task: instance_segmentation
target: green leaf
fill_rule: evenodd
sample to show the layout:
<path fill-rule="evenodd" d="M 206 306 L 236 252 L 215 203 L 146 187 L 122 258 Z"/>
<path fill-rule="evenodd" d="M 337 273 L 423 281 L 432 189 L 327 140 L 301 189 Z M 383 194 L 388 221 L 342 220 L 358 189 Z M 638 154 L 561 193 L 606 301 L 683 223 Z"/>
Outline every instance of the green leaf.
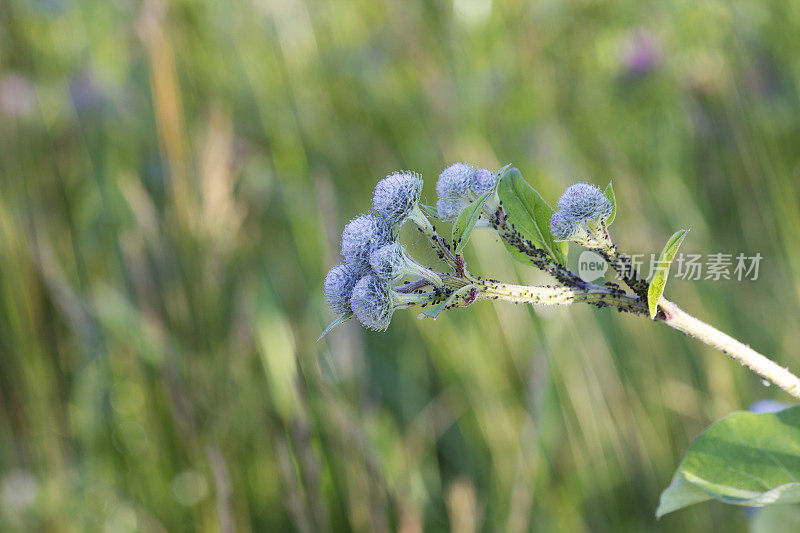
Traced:
<path fill-rule="evenodd" d="M 520 262 L 529 266 L 536 266 L 536 264 L 531 257 L 523 253 L 513 246 L 509 245 L 506 241 L 502 241 L 507 251 L 512 258 Z"/>
<path fill-rule="evenodd" d="M 484 194 L 466 207 L 461 211 L 452 227 L 452 238 L 455 248 L 454 252 L 457 256 L 468 242 L 474 229 L 476 223 L 481 213 L 482 208 L 485 201 L 493 192 L 491 191 Z"/>
<path fill-rule="evenodd" d="M 746 412 L 734 413 L 710 426 L 692 443 L 668 488 L 662 492 L 656 515 L 658 517 L 689 505 L 713 498 L 731 504 L 754 507 L 760 507 L 771 504 L 800 502 L 800 405 L 779 412 L 758 414 Z"/>
<path fill-rule="evenodd" d="M 671 483 L 661 494 L 659 505 L 656 512 L 656 517 L 660 518 L 664 515 L 687 506 L 712 499 L 712 496 L 697 487 L 686 480 L 683 475 L 676 474 Z"/>
<path fill-rule="evenodd" d="M 440 218 L 438 216 L 438 211 L 436 207 L 423 204 L 420 203 L 419 206 L 425 215 L 436 218 Z"/>
<path fill-rule="evenodd" d="M 337 326 L 343 323 L 352 318 L 353 314 L 352 312 L 347 312 L 341 316 L 336 319 L 328 325 L 317 340 L 318 342 Z"/>
<path fill-rule="evenodd" d="M 538 192 L 527 183 L 516 168 L 511 168 L 504 171 L 498 178 L 497 193 L 510 222 L 517 231 L 526 239 L 531 241 L 534 245 L 547 251 L 550 256 L 561 264 L 565 264 L 568 246 L 566 242 L 559 242 L 554 239 L 550 231 L 550 219 L 554 211 L 544 200 Z M 525 255 L 516 250 L 512 255 L 517 259 Z M 529 259 L 522 262 L 530 263 Z M 514 249 L 506 245 L 509 250 Z"/>
<path fill-rule="evenodd" d="M 612 211 L 610 216 L 606 222 L 606 225 L 609 226 L 613 223 L 616 215 L 617 207 L 615 196 L 613 189 L 612 182 L 610 182 L 607 186 L 604 191 L 604 195 L 611 201 L 612 207 Z"/>
<path fill-rule="evenodd" d="M 512 163 L 511 163 L 504 165 L 501 169 L 500 168 L 496 174 L 498 177 L 498 178 L 504 174 L 512 165 Z"/>
<path fill-rule="evenodd" d="M 418 315 L 418 318 L 422 318 L 427 317 L 435 320 L 447 306 L 451 304 L 456 298 L 465 294 L 475 286 L 472 285 L 467 285 L 451 293 L 448 297 L 441 301 L 439 303 L 424 310 Z"/>
<path fill-rule="evenodd" d="M 689 230 L 687 229 L 678 231 L 671 236 L 664 247 L 659 257 L 657 267 L 649 286 L 648 293 L 648 305 L 651 318 L 655 317 L 658 303 L 663 293 L 668 277 L 670 265 L 680 246 Z"/>

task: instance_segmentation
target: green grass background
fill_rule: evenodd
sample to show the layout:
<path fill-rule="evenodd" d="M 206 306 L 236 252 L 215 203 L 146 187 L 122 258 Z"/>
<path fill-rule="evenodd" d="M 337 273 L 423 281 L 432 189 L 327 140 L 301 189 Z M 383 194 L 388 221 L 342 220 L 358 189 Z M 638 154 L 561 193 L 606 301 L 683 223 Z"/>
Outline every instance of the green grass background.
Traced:
<path fill-rule="evenodd" d="M 613 177 L 619 208 L 612 234 L 624 250 L 657 253 L 675 229 L 691 227 L 683 251 L 763 254 L 758 281 L 670 281 L 665 294 L 689 311 L 798 370 L 800 279 L 800 2 L 730 1 L 276 0 L 4 0 L 0 6 L 0 529 L 57 531 L 387 531 L 743 531 L 749 523 L 743 509 L 710 502 L 654 520 L 658 497 L 691 440 L 712 421 L 759 399 L 789 399 L 719 353 L 648 320 L 585 307 L 542 310 L 484 302 L 422 322 L 410 311 L 398 312 L 388 332 L 375 335 L 350 322 L 319 343 L 315 340 L 331 318 L 320 292 L 326 270 L 338 261 L 338 235 L 348 219 L 368 208 L 374 182 L 396 168 L 417 170 L 426 177 L 424 198 L 434 204 L 436 175 L 457 159 L 493 169 L 512 162 L 550 202 L 579 178 L 603 186 Z M 472 272 L 508 281 L 542 282 L 546 279 L 509 259 L 493 234 L 478 231 L 466 255 Z M 435 256 L 417 241 L 410 253 L 427 262 Z"/>

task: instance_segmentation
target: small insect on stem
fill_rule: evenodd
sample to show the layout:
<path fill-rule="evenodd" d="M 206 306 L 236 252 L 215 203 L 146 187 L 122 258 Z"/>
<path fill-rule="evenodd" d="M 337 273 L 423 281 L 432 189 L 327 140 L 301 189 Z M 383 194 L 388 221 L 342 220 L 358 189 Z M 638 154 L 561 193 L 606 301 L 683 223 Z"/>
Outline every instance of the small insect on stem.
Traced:
<path fill-rule="evenodd" d="M 466 270 L 466 265 L 462 254 L 458 254 L 456 257 L 456 267 L 457 273 L 459 277 L 464 277 Z"/>
<path fill-rule="evenodd" d="M 639 275 L 629 256 L 619 251 L 608 233 L 607 223 L 615 211 L 615 202 L 596 186 L 586 183 L 572 184 L 558 200 L 558 210 L 551 215 L 546 231 L 556 240 L 575 242 L 600 253 L 634 292 L 630 295 L 616 283 L 607 282 L 602 286 L 585 281 L 544 249 L 516 230 L 520 221 L 506 212 L 499 191 L 495 191 L 492 208 L 486 212 L 489 222 L 509 248 L 520 252 L 535 266 L 554 277 L 560 283 L 555 286 L 528 287 L 504 284 L 490 278 L 484 280 L 469 273 L 462 253 L 456 254 L 461 238 L 450 241 L 438 234 L 419 204 L 423 178 L 415 172 L 397 171 L 378 182 L 374 190 L 372 210 L 351 220 L 342 231 L 341 250 L 344 261 L 329 271 L 324 281 L 324 294 L 329 307 L 340 316 L 338 324 L 353 315 L 367 328 L 382 332 L 388 327 L 395 308 L 436 305 L 458 291 L 459 302 L 448 302 L 445 307 L 467 306 L 480 299 L 497 299 L 517 304 L 564 305 L 581 302 L 601 308 L 610 307 L 633 315 L 648 316 L 648 282 Z M 727 354 L 751 370 L 800 399 L 800 378 L 742 343 L 684 312 L 674 304 L 660 297 L 656 319 Z M 497 187 L 501 176 L 463 163 L 455 163 L 442 172 L 437 183 L 437 213 L 439 219 L 452 220 L 475 199 Z M 416 262 L 398 241 L 401 225 L 410 220 L 427 237 L 438 257 L 452 267 L 454 274 L 437 272 Z M 400 283 L 405 276 L 419 277 L 415 282 Z M 435 290 L 422 290 L 429 285 Z"/>
<path fill-rule="evenodd" d="M 471 305 L 476 300 L 477 294 L 477 289 L 473 287 L 463 299 L 465 306 Z"/>

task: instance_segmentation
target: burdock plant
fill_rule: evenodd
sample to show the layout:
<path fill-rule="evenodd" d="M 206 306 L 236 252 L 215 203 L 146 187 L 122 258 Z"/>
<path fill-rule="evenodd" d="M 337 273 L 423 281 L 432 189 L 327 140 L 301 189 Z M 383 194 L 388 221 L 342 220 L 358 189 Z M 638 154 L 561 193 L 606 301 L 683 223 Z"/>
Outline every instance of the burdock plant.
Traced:
<path fill-rule="evenodd" d="M 495 174 L 487 169 L 477 169 L 465 163 L 455 163 L 443 170 L 438 179 L 437 186 L 438 201 L 436 205 L 437 217 L 443 220 L 454 220 L 466 206 L 481 196 L 494 191 L 497 182 Z"/>
<path fill-rule="evenodd" d="M 389 283 L 396 283 L 406 276 L 416 276 L 426 280 L 436 287 L 442 287 L 443 281 L 436 272 L 419 264 L 407 254 L 405 247 L 396 241 L 387 244 L 376 250 L 371 254 L 369 263 L 374 273 L 380 278 Z"/>
<path fill-rule="evenodd" d="M 550 218 L 550 230 L 556 238 L 562 240 L 572 240 L 589 248 L 601 248 L 610 241 L 606 224 L 612 213 L 613 209 L 611 202 L 598 187 L 585 183 L 576 183 L 567 188 L 558 201 L 557 205 L 559 209 Z"/>
<path fill-rule="evenodd" d="M 361 267 L 368 265 L 370 256 L 374 251 L 392 240 L 395 233 L 385 219 L 375 213 L 361 214 L 346 225 L 342 234 L 341 243 L 341 254 L 352 267 Z"/>
<path fill-rule="evenodd" d="M 369 329 L 377 331 L 385 331 L 388 327 L 395 309 L 422 304 L 427 301 L 427 297 L 423 295 L 405 293 L 394 290 L 386 281 L 373 273 L 369 273 L 362 277 L 353 287 L 350 302 L 351 309 L 361 324 Z"/>
<path fill-rule="evenodd" d="M 336 266 L 326 275 L 324 293 L 330 308 L 339 316 L 323 333 L 354 316 L 367 329 L 382 331 L 389 327 L 395 309 L 420 307 L 419 317 L 437 318 L 444 309 L 470 306 L 476 301 L 488 299 L 535 305 L 568 305 L 580 302 L 650 319 L 680 331 L 719 350 L 795 397 L 800 399 L 800 378 L 755 350 L 689 314 L 663 297 L 670 264 L 689 230 L 679 230 L 665 243 L 655 272 L 649 281 L 642 277 L 628 256 L 620 251 L 608 231 L 616 216 L 617 205 L 611 183 L 603 190 L 587 182 L 572 185 L 558 198 L 556 211 L 509 165 L 495 172 L 456 162 L 441 173 L 436 186 L 438 198 L 435 208 L 419 204 L 423 181 L 419 174 L 405 171 L 392 173 L 376 184 L 371 212 L 347 223 L 342 236 L 344 263 Z M 756 506 L 800 502 L 800 405 L 777 413 L 736 413 L 717 423 L 695 441 L 662 497 L 657 512 L 658 516 L 696 502 L 714 498 L 739 505 Z M 469 272 L 462 252 L 476 227 L 483 225 L 495 231 L 512 257 L 552 275 L 555 285 L 519 286 L 479 276 Z M 608 282 L 601 285 L 586 281 L 567 266 L 568 242 L 597 251 L 608 263 L 632 292 Z M 399 229 L 409 219 L 426 237 L 448 271 L 440 272 L 415 262 L 398 241 Z M 446 236 L 430 222 L 429 216 L 452 222 L 451 232 Z"/>
<path fill-rule="evenodd" d="M 326 276 L 324 283 L 324 293 L 327 304 L 334 312 L 342 314 L 350 312 L 350 298 L 354 287 L 361 277 L 369 273 L 369 269 L 362 264 L 355 264 L 341 263 L 330 270 Z"/>
<path fill-rule="evenodd" d="M 423 181 L 420 175 L 412 172 L 398 171 L 379 181 L 375 188 L 373 198 L 373 210 L 379 215 L 390 225 L 396 228 L 402 225 L 407 219 L 411 220 L 426 231 L 432 230 L 431 224 L 419 206 L 419 202 Z"/>

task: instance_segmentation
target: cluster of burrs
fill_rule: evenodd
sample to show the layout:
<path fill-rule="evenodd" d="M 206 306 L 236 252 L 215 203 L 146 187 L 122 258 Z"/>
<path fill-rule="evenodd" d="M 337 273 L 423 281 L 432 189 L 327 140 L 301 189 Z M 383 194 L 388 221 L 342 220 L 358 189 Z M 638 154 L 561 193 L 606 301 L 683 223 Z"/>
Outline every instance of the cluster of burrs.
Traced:
<path fill-rule="evenodd" d="M 492 172 L 486 169 L 477 169 L 465 163 L 455 163 L 444 170 L 440 175 L 436 186 L 438 197 L 436 206 L 439 219 L 450 221 L 455 219 L 464 208 L 484 194 L 493 191 L 497 183 L 497 176 Z"/>
<path fill-rule="evenodd" d="M 532 259 L 532 263 L 556 277 L 564 286 L 538 288 L 556 298 L 564 296 L 556 289 L 567 287 L 587 289 L 586 283 L 513 229 L 505 226 L 506 214 L 497 192 L 499 174 L 462 163 L 454 163 L 441 172 L 436 187 L 438 198 L 435 209 L 419 204 L 423 181 L 418 173 L 406 171 L 394 172 L 377 183 L 374 191 L 371 211 L 350 221 L 342 232 L 341 251 L 345 261 L 329 270 L 325 280 L 324 291 L 329 308 L 340 315 L 339 323 L 353 315 L 367 328 L 378 331 L 387 329 L 395 310 L 404 307 L 433 305 L 437 309 L 468 305 L 477 298 L 485 298 L 491 292 L 510 300 L 525 299 L 520 291 L 516 295 L 492 280 L 492 287 L 479 277 L 472 276 L 466 269 L 455 229 L 452 242 L 440 236 L 427 217 L 426 212 L 439 219 L 465 225 L 460 213 L 473 213 L 472 228 L 482 217 L 485 227 L 493 227 L 508 246 L 514 247 Z M 558 201 L 558 209 L 550 219 L 550 230 L 555 240 L 574 241 L 588 247 L 604 250 L 610 261 L 615 250 L 608 235 L 607 226 L 614 209 L 612 202 L 598 187 L 585 183 L 578 183 L 569 187 Z M 438 272 L 417 263 L 398 240 L 400 227 L 410 220 L 430 241 L 437 253 L 454 271 L 449 274 Z M 401 283 L 405 277 L 414 277 L 414 282 Z"/>
<path fill-rule="evenodd" d="M 398 241 L 399 229 L 408 219 L 427 231 L 433 228 L 419 206 L 422 179 L 418 173 L 400 171 L 391 174 L 377 183 L 374 191 L 372 211 L 352 219 L 345 227 L 341 239 L 341 253 L 345 261 L 329 270 L 325 280 L 324 291 L 328 306 L 335 312 L 344 315 L 352 312 L 365 327 L 375 330 L 385 330 L 388 326 L 395 308 L 416 304 L 424 300 L 426 296 L 415 294 L 407 294 L 396 291 L 394 285 L 406 276 L 414 276 L 425 279 L 437 288 L 442 286 L 442 279 L 438 274 L 414 261 Z"/>
<path fill-rule="evenodd" d="M 584 183 L 576 183 L 567 188 L 557 202 L 558 209 L 552 216 L 550 220 L 550 228 L 553 235 L 556 239 L 564 241 L 573 241 L 589 248 L 602 248 L 610 244 L 606 223 L 612 214 L 613 206 L 602 190 L 592 184 Z"/>
<path fill-rule="evenodd" d="M 341 240 L 341 253 L 345 261 L 329 270 L 324 283 L 324 294 L 330 309 L 344 317 L 353 314 L 366 328 L 382 332 L 388 327 L 395 309 L 435 302 L 437 296 L 441 297 L 444 284 L 440 274 L 416 262 L 398 240 L 400 227 L 407 221 L 411 221 L 434 242 L 446 249 L 449 245 L 438 234 L 419 205 L 423 181 L 419 174 L 407 171 L 397 171 L 379 181 L 374 191 L 371 211 L 352 220 L 345 226 Z M 437 205 L 439 218 L 449 220 L 455 218 L 464 207 L 484 193 L 493 190 L 496 183 L 496 174 L 484 169 L 476 169 L 458 162 L 442 172 L 437 187 L 440 199 Z M 398 290 L 400 282 L 407 276 L 416 278 L 433 287 L 432 291 L 414 291 Z"/>

